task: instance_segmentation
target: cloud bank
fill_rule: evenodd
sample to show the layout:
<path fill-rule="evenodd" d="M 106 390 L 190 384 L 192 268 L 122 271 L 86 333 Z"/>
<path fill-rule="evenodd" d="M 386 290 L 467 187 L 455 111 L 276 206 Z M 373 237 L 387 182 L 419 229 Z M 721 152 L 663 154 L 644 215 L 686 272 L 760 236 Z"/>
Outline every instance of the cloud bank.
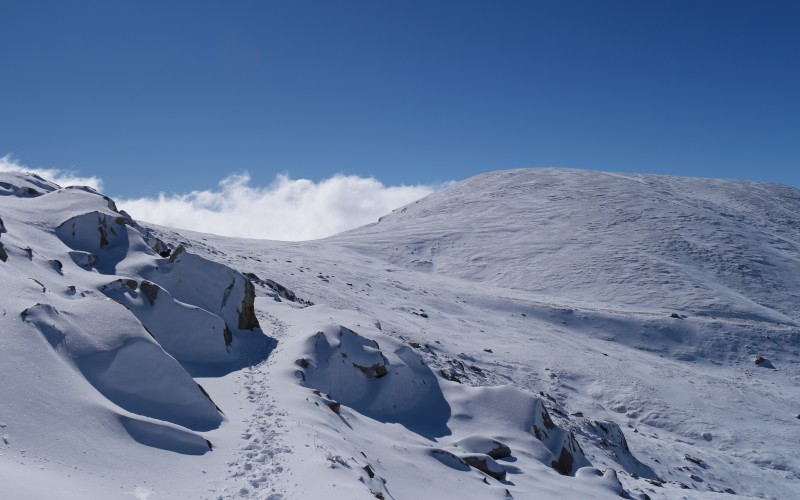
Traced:
<path fill-rule="evenodd" d="M 103 185 L 101 179 L 95 176 L 87 177 L 78 176 L 75 172 L 69 170 L 27 167 L 12 158 L 11 155 L 0 157 L 0 172 L 26 172 L 36 174 L 63 187 L 76 185 L 81 186 L 90 186 L 98 191 L 102 191 Z"/>
<path fill-rule="evenodd" d="M 252 186 L 250 175 L 244 173 L 229 176 L 219 183 L 219 189 L 213 190 L 193 191 L 187 194 L 161 194 L 156 198 L 142 198 L 117 201 L 118 206 L 128 212 L 135 219 L 167 226 L 227 236 L 294 241 L 322 238 L 375 221 L 381 216 L 433 192 L 434 188 L 426 185 L 404 186 L 386 186 L 374 178 L 339 175 L 317 182 L 304 179 L 292 179 L 285 175 L 278 175 L 272 183 L 265 187 Z"/>
<path fill-rule="evenodd" d="M 126 211 L 136 220 L 177 228 L 226 236 L 294 241 L 322 238 L 372 222 L 395 209 L 432 193 L 436 188 L 427 185 L 399 186 L 386 186 L 376 179 L 349 175 L 339 175 L 317 182 L 305 179 L 292 179 L 286 175 L 278 175 L 268 186 L 253 186 L 247 172 L 228 176 L 220 182 L 217 189 L 190 192 L 186 194 L 160 194 L 156 197 L 147 197 L 132 199 L 116 199 L 117 206 Z M 72 171 L 59 169 L 27 167 L 7 155 L 0 158 L 0 172 L 27 172 L 36 174 L 61 186 L 86 185 L 102 192 L 103 180 L 97 176 L 83 177 Z"/>

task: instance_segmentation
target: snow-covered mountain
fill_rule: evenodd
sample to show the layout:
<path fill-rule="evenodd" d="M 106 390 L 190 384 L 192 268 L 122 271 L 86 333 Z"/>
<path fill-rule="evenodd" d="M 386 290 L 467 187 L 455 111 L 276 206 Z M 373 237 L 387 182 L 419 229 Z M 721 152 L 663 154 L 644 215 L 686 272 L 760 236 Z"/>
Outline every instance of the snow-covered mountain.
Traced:
<path fill-rule="evenodd" d="M 800 487 L 800 331 L 796 304 L 800 286 L 800 190 L 780 185 L 552 169 L 499 171 L 468 179 L 393 212 L 376 223 L 323 240 L 292 243 L 227 238 L 138 224 L 107 198 L 87 188 L 62 188 L 32 175 L 0 173 L 0 376 L 0 493 L 7 498 L 647 498 L 796 498 Z"/>

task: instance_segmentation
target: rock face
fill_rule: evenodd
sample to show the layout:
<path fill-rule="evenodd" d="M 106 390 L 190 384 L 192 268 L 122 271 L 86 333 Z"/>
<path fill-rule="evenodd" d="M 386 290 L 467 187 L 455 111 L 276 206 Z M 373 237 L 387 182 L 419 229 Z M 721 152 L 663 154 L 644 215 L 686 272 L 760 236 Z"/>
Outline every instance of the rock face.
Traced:
<path fill-rule="evenodd" d="M 489 456 L 484 454 L 474 453 L 476 454 L 466 454 L 460 455 L 461 459 L 471 466 L 498 480 L 503 480 L 506 476 L 506 469 Z"/>
<path fill-rule="evenodd" d="M 249 280 L 244 280 L 245 292 L 241 307 L 239 314 L 238 327 L 241 330 L 251 330 L 260 326 L 255 313 L 254 303 L 255 297 L 255 289 L 253 285 Z"/>
<path fill-rule="evenodd" d="M 147 279 L 170 291 L 176 300 L 203 308 L 207 311 L 220 317 L 231 331 L 238 330 L 249 330 L 259 328 L 259 324 L 254 311 L 255 290 L 251 283 L 241 274 L 226 266 L 187 252 L 183 246 L 178 246 L 171 254 L 167 262 L 146 274 Z"/>

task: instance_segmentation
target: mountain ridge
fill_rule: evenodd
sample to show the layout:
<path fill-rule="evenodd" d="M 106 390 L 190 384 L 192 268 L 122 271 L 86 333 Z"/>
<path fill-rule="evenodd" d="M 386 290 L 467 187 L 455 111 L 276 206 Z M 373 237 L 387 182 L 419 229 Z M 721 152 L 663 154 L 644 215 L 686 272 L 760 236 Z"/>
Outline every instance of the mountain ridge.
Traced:
<path fill-rule="evenodd" d="M 791 305 L 797 292 L 798 190 L 762 184 L 637 176 L 636 190 L 622 189 L 613 174 L 566 170 L 521 170 L 469 179 L 400 209 L 373 224 L 321 240 L 294 243 L 221 237 L 135 223 L 106 197 L 87 188 L 65 188 L 20 174 L 0 174 L 0 242 L 8 256 L 0 265 L 4 315 L 0 317 L 0 375 L 11 383 L 0 385 L 0 472 L 6 493 L 15 498 L 43 498 L 56 488 L 80 498 L 287 498 L 329 496 L 340 498 L 620 498 L 791 497 L 800 482 L 800 463 L 796 456 L 800 334 Z M 32 481 L 35 466 L 43 479 Z"/>

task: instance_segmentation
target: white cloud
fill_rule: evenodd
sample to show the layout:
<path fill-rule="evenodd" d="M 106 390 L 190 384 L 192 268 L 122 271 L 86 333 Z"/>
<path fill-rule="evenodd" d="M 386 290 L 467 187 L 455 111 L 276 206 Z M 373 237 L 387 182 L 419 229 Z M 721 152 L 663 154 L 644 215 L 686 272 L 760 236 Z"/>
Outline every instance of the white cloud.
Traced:
<path fill-rule="evenodd" d="M 262 187 L 251 185 L 251 177 L 246 172 L 228 176 L 219 183 L 219 189 L 195 191 L 184 194 L 160 194 L 156 197 L 116 200 L 117 206 L 127 211 L 134 219 L 166 226 L 228 236 L 295 241 L 314 239 L 328 236 L 372 222 L 396 208 L 412 202 L 433 192 L 435 187 L 424 185 L 402 186 L 386 186 L 376 179 L 356 176 L 339 175 L 317 182 L 305 179 L 292 179 L 285 175 L 278 175 L 271 184 Z M 33 168 L 22 165 L 9 155 L 0 158 L 0 172 L 28 172 L 37 174 L 62 186 L 88 185 L 102 192 L 103 182 L 99 177 L 80 177 L 75 172 L 58 169 Z"/>
<path fill-rule="evenodd" d="M 22 165 L 15 160 L 9 155 L 0 157 L 0 172 L 26 172 L 36 174 L 63 187 L 70 186 L 89 186 L 99 191 L 103 190 L 102 180 L 96 176 L 86 177 L 81 177 L 77 175 L 72 171 L 59 169 L 45 168 L 34 168 Z"/>
<path fill-rule="evenodd" d="M 303 179 L 291 179 L 285 175 L 278 175 L 272 183 L 265 187 L 251 186 L 248 173 L 230 175 L 220 182 L 218 190 L 195 191 L 185 194 L 160 195 L 156 198 L 143 198 L 128 200 L 118 200 L 118 206 L 127 211 L 135 219 L 162 225 L 228 236 L 296 241 L 325 237 L 375 221 L 392 210 L 430 194 L 434 189 L 430 186 L 385 186 L 376 179 L 353 176 L 337 175 L 319 182 Z"/>

